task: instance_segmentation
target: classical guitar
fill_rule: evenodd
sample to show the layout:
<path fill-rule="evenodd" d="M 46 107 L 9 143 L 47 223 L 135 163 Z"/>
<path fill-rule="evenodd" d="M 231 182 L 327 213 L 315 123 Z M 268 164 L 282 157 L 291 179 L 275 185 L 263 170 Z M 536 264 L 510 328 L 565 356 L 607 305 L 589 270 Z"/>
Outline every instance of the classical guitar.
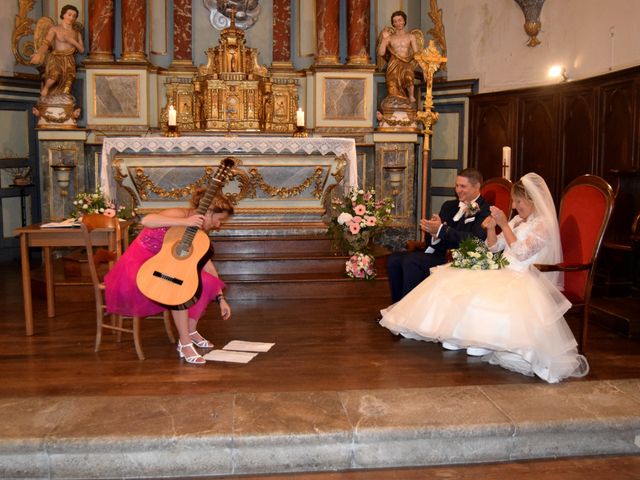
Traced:
<path fill-rule="evenodd" d="M 174 309 L 182 309 L 187 308 L 198 300 L 201 290 L 200 271 L 212 255 L 211 243 L 208 235 L 202 230 L 197 227 L 170 227 L 165 235 L 161 249 L 157 254 L 146 261 L 138 271 L 136 281 L 138 287 L 143 294 L 154 301 Z M 236 163 L 232 158 L 225 158 L 221 162 L 195 213 L 205 215 L 214 197 L 228 180 Z"/>

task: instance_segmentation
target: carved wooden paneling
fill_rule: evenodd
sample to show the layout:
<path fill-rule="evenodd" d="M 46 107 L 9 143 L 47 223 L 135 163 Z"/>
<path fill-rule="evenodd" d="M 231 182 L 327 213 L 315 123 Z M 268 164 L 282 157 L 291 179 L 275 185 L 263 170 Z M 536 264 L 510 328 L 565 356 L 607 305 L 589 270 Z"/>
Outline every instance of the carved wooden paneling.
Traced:
<path fill-rule="evenodd" d="M 575 178 L 581 175 L 597 171 L 596 158 L 595 113 L 595 94 L 592 89 L 573 93 L 569 92 L 561 99 L 560 156 L 560 165 L 562 173 L 561 185 L 562 189 Z"/>
<path fill-rule="evenodd" d="M 557 192 L 557 177 L 558 165 L 555 150 L 556 143 L 555 138 L 556 133 L 554 114 L 554 98 L 549 95 L 522 99 L 521 105 L 521 116 L 518 135 L 519 153 L 516 171 L 516 177 L 528 172 L 536 172 L 546 179 L 549 189 L 553 192 Z"/>
<path fill-rule="evenodd" d="M 597 174 L 611 181 L 610 169 L 640 170 L 640 66 L 588 79 L 543 87 L 475 95 L 470 98 L 469 165 L 479 168 L 487 177 L 499 174 L 501 159 L 500 150 L 502 145 L 512 145 L 512 175 L 514 179 L 529 171 L 536 171 L 545 177 L 557 201 L 563 188 L 576 177 L 585 173 Z"/>
<path fill-rule="evenodd" d="M 506 145 L 512 145 L 510 133 L 513 129 L 512 109 L 510 103 L 503 101 L 499 102 L 489 99 L 489 101 L 479 103 L 472 109 L 472 113 L 475 135 L 471 137 L 473 145 L 470 165 L 476 168 L 483 174 L 485 178 L 498 177 L 502 174 L 501 169 L 502 147 Z"/>
<path fill-rule="evenodd" d="M 633 168 L 633 143 L 638 141 L 638 133 L 634 125 L 634 90 L 632 80 L 610 85 L 603 86 L 601 90 L 601 129 L 600 158 L 601 162 L 600 169 L 604 177 L 610 182 L 614 179 L 609 172 L 613 169 L 622 170 L 629 170 Z"/>

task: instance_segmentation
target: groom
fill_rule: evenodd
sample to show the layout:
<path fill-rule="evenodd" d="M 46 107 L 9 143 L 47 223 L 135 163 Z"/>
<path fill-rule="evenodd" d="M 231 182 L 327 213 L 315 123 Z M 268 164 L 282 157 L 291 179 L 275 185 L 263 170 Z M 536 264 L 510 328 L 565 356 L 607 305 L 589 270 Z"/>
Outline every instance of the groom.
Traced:
<path fill-rule="evenodd" d="M 458 248 L 461 241 L 469 237 L 474 236 L 484 240 L 486 236 L 486 232 L 482 227 L 483 220 L 490 215 L 489 205 L 480 195 L 480 190 L 483 180 L 481 173 L 474 169 L 468 168 L 459 172 L 456 178 L 455 190 L 458 200 L 451 200 L 444 203 L 440 211 L 439 215 L 435 214 L 429 219 L 420 219 L 420 229 L 428 234 L 426 250 L 395 252 L 389 256 L 387 266 L 393 304 L 398 301 L 429 276 L 431 268 L 446 263 L 447 249 Z"/>

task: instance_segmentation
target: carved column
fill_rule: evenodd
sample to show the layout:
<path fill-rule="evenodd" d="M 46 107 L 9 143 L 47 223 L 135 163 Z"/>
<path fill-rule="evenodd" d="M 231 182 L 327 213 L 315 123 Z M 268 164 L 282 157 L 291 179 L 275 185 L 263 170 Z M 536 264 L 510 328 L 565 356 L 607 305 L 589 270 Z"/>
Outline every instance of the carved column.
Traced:
<path fill-rule="evenodd" d="M 316 0 L 316 20 L 317 42 L 317 52 L 315 61 L 316 65 L 332 65 L 339 64 L 339 22 L 340 0 Z"/>
<path fill-rule="evenodd" d="M 272 61 L 272 67 L 282 69 L 292 70 L 293 68 L 291 61 L 291 33 L 290 29 L 291 15 L 291 0 L 273 0 L 273 23 L 272 28 L 273 32 Z"/>
<path fill-rule="evenodd" d="M 173 54 L 173 58 L 171 68 L 178 68 L 193 67 L 192 52 L 192 0 L 174 0 L 174 8 L 173 12 L 174 16 L 174 25 L 173 30 L 174 34 L 173 41 L 174 45 Z"/>
<path fill-rule="evenodd" d="M 89 5 L 89 29 L 90 49 L 88 58 L 84 61 L 114 61 L 113 51 L 114 45 L 114 0 L 90 0 Z"/>
<path fill-rule="evenodd" d="M 370 64 L 369 50 L 370 6 L 370 0 L 348 0 L 347 7 L 348 48 L 348 52 L 347 63 L 351 65 L 365 65 Z"/>
<path fill-rule="evenodd" d="M 142 62 L 146 61 L 145 50 L 146 26 L 146 0 L 122 0 L 122 43 L 123 49 L 122 60 L 129 62 Z"/>

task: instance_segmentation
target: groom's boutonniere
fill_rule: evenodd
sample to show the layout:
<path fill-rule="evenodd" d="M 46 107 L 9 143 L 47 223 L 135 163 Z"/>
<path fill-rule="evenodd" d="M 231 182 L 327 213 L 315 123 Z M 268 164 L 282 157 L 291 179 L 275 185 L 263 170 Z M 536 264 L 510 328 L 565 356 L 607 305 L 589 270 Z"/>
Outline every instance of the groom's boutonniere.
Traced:
<path fill-rule="evenodd" d="M 479 212 L 480 208 L 477 202 L 473 201 L 467 204 L 467 208 L 465 214 L 466 217 L 474 215 L 478 212 Z"/>

